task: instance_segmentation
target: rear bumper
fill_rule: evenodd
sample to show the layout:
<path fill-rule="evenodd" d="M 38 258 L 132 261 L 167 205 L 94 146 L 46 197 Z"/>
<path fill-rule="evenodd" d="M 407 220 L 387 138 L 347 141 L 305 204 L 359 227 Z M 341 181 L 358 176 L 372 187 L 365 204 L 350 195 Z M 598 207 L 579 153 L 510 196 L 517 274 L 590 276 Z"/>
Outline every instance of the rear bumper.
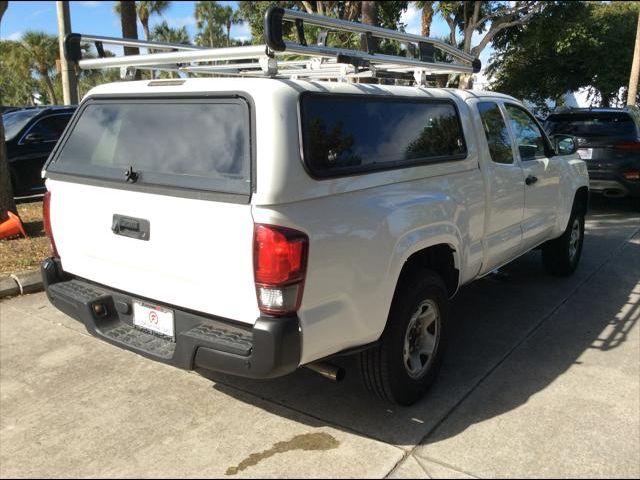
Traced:
<path fill-rule="evenodd" d="M 587 167 L 590 179 L 590 189 L 591 191 L 613 197 L 640 197 L 640 181 L 633 180 L 629 180 L 624 176 L 625 172 L 636 171 L 640 170 L 640 156 L 631 158 L 610 158 L 591 160 L 587 161 Z"/>
<path fill-rule="evenodd" d="M 200 368 L 250 378 L 272 378 L 285 375 L 297 369 L 300 361 L 301 338 L 298 316 L 279 318 L 259 317 L 251 329 L 222 318 L 203 315 L 172 307 L 175 321 L 175 340 L 145 332 L 133 326 L 132 300 L 149 301 L 68 275 L 64 272 L 58 259 L 50 258 L 42 263 L 42 273 L 45 289 L 52 304 L 71 317 L 82 322 L 90 333 L 110 343 L 158 361 L 186 369 Z M 92 307 L 98 302 L 106 307 L 106 313 L 100 317 L 95 314 Z"/>
<path fill-rule="evenodd" d="M 640 182 L 631 182 L 613 178 L 611 179 L 590 179 L 590 191 L 612 197 L 625 197 L 629 196 L 634 197 L 640 197 Z"/>

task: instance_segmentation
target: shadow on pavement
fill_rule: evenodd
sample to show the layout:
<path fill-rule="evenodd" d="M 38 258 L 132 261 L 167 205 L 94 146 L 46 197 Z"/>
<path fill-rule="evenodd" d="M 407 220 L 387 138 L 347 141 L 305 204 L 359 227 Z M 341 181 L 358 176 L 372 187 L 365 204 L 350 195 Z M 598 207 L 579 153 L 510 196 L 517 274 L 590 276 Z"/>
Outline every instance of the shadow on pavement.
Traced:
<path fill-rule="evenodd" d="M 300 421 L 300 412 L 311 426 L 329 425 L 400 446 L 411 447 L 418 444 L 431 433 L 426 443 L 459 433 L 471 425 L 496 416 L 524 404 L 531 396 L 545 388 L 574 364 L 586 349 L 596 348 L 606 351 L 620 345 L 639 319 L 640 244 L 626 241 L 640 226 L 640 214 L 632 214 L 626 203 L 601 203 L 597 200 L 589 220 L 582 262 L 577 272 L 571 278 L 554 278 L 543 273 L 539 252 L 531 252 L 506 267 L 499 279 L 483 278 L 463 288 L 453 302 L 451 340 L 444 365 L 438 380 L 424 400 L 410 408 L 395 407 L 378 400 L 366 391 L 359 378 L 355 358 L 344 358 L 337 362 L 347 367 L 346 381 L 336 385 L 305 369 L 283 378 L 269 381 L 255 381 L 206 372 L 199 372 L 216 382 L 214 388 L 232 397 L 279 415 L 290 415 L 293 420 Z M 546 328 L 551 315 L 559 333 L 549 345 L 549 351 L 530 351 L 531 355 L 523 364 L 544 365 L 544 375 L 522 375 L 522 381 L 506 385 L 494 402 L 485 405 L 482 410 L 467 418 L 453 430 L 437 428 L 446 416 L 512 352 L 534 332 Z M 625 249 L 625 261 L 607 264 L 605 276 L 603 267 L 621 248 Z M 562 307 L 573 294 L 583 300 L 570 309 Z"/>

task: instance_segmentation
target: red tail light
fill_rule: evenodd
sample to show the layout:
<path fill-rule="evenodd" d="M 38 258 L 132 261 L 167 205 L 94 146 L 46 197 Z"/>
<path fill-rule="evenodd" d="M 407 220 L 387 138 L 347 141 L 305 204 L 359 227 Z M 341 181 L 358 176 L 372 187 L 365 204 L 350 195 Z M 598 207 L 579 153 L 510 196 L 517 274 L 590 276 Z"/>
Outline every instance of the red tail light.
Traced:
<path fill-rule="evenodd" d="M 637 142 L 625 142 L 619 143 L 615 145 L 614 146 L 615 149 L 620 150 L 631 151 L 640 150 L 640 142 L 636 141 Z"/>
<path fill-rule="evenodd" d="M 256 290 L 259 307 L 262 313 L 279 316 L 287 315 L 297 311 L 301 303 L 305 280 L 309 241 L 307 235 L 296 230 L 277 226 L 257 224 L 254 229 L 254 250 L 253 255 Z"/>
<path fill-rule="evenodd" d="M 43 204 L 43 219 L 44 227 L 47 237 L 49 238 L 51 250 L 52 255 L 56 257 L 60 257 L 59 256 L 55 243 L 52 231 L 50 217 L 50 202 L 51 194 L 48 190 L 44 195 Z"/>
<path fill-rule="evenodd" d="M 640 171 L 628 171 L 623 173 L 624 178 L 629 181 L 639 181 L 640 179 Z"/>

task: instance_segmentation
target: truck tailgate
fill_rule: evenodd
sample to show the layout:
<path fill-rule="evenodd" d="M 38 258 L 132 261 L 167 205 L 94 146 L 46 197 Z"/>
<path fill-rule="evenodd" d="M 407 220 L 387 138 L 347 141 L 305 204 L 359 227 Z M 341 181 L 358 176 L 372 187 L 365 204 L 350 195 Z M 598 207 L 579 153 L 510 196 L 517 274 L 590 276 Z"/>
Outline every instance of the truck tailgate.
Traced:
<path fill-rule="evenodd" d="M 55 241 L 65 271 L 101 284 L 162 303 L 252 324 L 259 315 L 253 278 L 252 252 L 253 224 L 250 205 L 169 196 L 49 179 L 46 186 L 51 193 L 51 223 Z M 137 239 L 114 233 L 112 227 L 114 214 L 149 221 L 149 234 L 147 239 Z"/>

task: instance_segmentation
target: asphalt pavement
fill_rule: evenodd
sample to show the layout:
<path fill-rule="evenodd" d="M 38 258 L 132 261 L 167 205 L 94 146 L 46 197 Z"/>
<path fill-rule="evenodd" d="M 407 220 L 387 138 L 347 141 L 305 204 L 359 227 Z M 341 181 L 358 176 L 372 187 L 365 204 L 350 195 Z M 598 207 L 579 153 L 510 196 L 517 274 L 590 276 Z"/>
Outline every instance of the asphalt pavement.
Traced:
<path fill-rule="evenodd" d="M 116 348 L 88 335 L 81 325 L 53 308 L 42 293 L 0 301 L 0 477 L 287 477 L 456 478 L 479 477 L 640 477 L 640 217 L 623 202 L 596 201 L 589 216 L 583 258 L 577 273 L 566 280 L 547 276 L 542 269 L 539 252 L 532 252 L 506 267 L 500 276 L 487 277 L 463 288 L 454 301 L 452 339 L 443 370 L 427 398 L 411 408 L 393 407 L 371 396 L 363 387 L 352 359 L 341 360 L 347 370 L 346 381 L 336 385 L 305 369 L 273 381 L 252 381 L 218 374 L 182 371 Z"/>

